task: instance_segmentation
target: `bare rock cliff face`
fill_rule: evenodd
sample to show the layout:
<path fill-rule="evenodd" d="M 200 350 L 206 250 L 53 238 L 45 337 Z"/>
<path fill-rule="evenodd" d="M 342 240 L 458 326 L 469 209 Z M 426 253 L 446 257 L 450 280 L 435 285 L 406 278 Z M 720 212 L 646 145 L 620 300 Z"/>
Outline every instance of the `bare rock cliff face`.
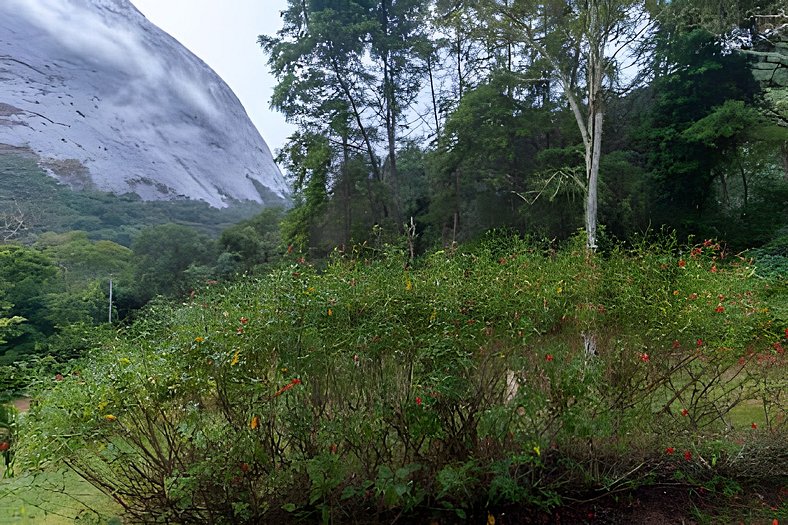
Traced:
<path fill-rule="evenodd" d="M 216 73 L 174 39 L 147 20 L 128 0 L 0 0 L 0 144 L 30 150 L 53 176 L 75 188 L 89 188 L 116 193 L 134 192 L 147 200 L 188 198 L 203 200 L 218 208 L 244 199 L 273 205 L 287 199 L 287 186 L 267 146 L 234 94 Z"/>

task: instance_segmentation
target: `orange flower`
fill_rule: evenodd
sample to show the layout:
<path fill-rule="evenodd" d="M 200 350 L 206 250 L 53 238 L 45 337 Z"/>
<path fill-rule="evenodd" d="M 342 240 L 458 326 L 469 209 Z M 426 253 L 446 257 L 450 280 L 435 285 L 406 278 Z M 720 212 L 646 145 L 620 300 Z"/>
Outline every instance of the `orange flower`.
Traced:
<path fill-rule="evenodd" d="M 682 259 L 678 261 L 678 266 L 682 268 L 686 266 L 686 261 Z"/>
<path fill-rule="evenodd" d="M 722 305 L 719 305 L 715 308 L 715 312 L 718 313 L 723 313 L 725 309 Z"/>
<path fill-rule="evenodd" d="M 713 265 L 710 270 L 713 273 L 717 273 L 718 271 L 718 270 L 716 266 L 717 265 Z"/>
<path fill-rule="evenodd" d="M 260 424 L 260 418 L 256 415 L 251 418 L 250 423 L 249 425 L 252 430 L 254 430 L 258 428 Z"/>
<path fill-rule="evenodd" d="M 687 409 L 686 408 L 681 410 L 681 415 L 684 417 L 688 416 L 689 413 Z"/>
<path fill-rule="evenodd" d="M 244 317 L 241 317 L 240 319 L 240 323 L 244 325 L 248 323 L 248 318 Z"/>
<path fill-rule="evenodd" d="M 105 420 L 112 422 L 117 420 L 117 418 L 115 415 L 111 414 L 107 414 L 104 416 Z"/>
<path fill-rule="evenodd" d="M 0 442 L 0 452 L 4 452 L 10 449 L 10 444 L 6 441 L 2 441 L 4 442 Z"/>
<path fill-rule="evenodd" d="M 753 430 L 757 429 L 757 424 L 754 422 L 751 423 L 751 427 Z"/>

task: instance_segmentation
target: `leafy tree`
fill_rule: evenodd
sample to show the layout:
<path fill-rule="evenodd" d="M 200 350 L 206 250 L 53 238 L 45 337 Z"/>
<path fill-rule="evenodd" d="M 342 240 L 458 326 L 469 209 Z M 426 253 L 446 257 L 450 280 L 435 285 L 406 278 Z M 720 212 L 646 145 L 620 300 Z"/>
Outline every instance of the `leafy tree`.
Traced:
<path fill-rule="evenodd" d="M 644 119 L 640 135 L 644 140 L 642 147 L 657 190 L 657 220 L 678 226 L 689 219 L 697 221 L 712 199 L 712 183 L 718 178 L 725 189 L 725 166 L 735 155 L 737 141 L 756 117 L 743 105 L 752 99 L 757 89 L 743 56 L 726 52 L 712 35 L 702 30 L 673 34 L 668 27 L 660 30 L 669 34 L 659 38 L 654 60 L 660 64 L 653 69 L 664 72 L 653 81 L 654 104 Z M 732 116 L 735 110 L 737 122 L 730 122 L 718 129 L 719 117 L 726 113 Z"/>
<path fill-rule="evenodd" d="M 243 221 L 225 230 L 221 235 L 218 242 L 220 247 L 230 258 L 225 257 L 225 261 L 234 259 L 239 265 L 238 269 L 244 271 L 250 270 L 259 266 L 266 266 L 276 262 L 282 252 L 282 242 L 279 228 L 283 213 L 283 210 L 276 208 L 270 208 L 249 220 Z"/>
<path fill-rule="evenodd" d="M 1 245 L 0 250 L 0 290 L 4 291 L 3 300 L 12 319 L 16 318 L 13 324 L 17 326 L 14 334 L 9 339 L 6 347 L 0 347 L 0 353 L 4 353 L 11 347 L 15 347 L 15 351 L 20 353 L 33 351 L 36 345 L 53 333 L 56 324 L 48 313 L 48 295 L 58 290 L 57 268 L 46 256 L 33 249 L 17 245 Z M 19 318 L 25 318 L 27 322 L 19 325 Z M 13 323 L 9 322 L 5 329 Z"/>
<path fill-rule="evenodd" d="M 186 270 L 192 265 L 211 265 L 214 260 L 214 244 L 209 238 L 188 227 L 175 224 L 165 224 L 144 229 L 135 239 L 132 248 L 134 256 L 134 271 L 138 296 L 145 302 L 156 295 L 176 295 L 187 291 Z"/>

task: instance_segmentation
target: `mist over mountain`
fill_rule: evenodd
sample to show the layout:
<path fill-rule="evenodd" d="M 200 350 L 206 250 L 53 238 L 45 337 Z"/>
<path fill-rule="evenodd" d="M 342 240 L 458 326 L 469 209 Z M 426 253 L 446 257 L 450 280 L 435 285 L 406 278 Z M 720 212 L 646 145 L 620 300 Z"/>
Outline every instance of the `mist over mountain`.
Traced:
<path fill-rule="evenodd" d="M 122 194 L 132 192 L 147 200 L 199 199 L 219 208 L 244 199 L 273 205 L 287 198 L 288 188 L 267 146 L 235 95 L 215 72 L 174 39 L 146 19 L 128 0 L 1 0 L 0 5 L 0 146 L 0 155 L 15 151 L 36 154 L 40 165 L 60 181 L 76 189 L 92 189 Z"/>

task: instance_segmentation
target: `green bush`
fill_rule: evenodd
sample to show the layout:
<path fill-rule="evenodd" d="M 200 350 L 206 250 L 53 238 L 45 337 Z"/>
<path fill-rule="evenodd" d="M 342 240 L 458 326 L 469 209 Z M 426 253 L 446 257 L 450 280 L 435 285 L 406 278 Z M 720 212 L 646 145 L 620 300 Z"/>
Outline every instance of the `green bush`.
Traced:
<path fill-rule="evenodd" d="M 134 326 L 102 341 L 74 373 L 42 393 L 26 421 L 16 460 L 31 469 L 62 460 L 119 502 L 133 519 L 189 522 L 255 523 L 292 517 L 329 521 L 358 513 L 380 520 L 418 511 L 464 516 L 491 507 L 517 503 L 547 509 L 560 503 L 562 495 L 614 489 L 682 471 L 701 477 L 711 464 L 730 467 L 736 457 L 762 463 L 769 454 L 785 454 L 784 354 L 784 326 L 776 324 L 748 262 L 731 257 L 712 241 L 681 250 L 671 240 L 613 249 L 606 256 L 587 255 L 579 238 L 558 251 L 534 243 L 497 236 L 462 252 L 435 252 L 413 265 L 395 248 L 375 259 L 367 249 L 335 257 L 322 273 L 299 261 L 261 278 L 246 278 L 230 286 L 205 289 L 178 308 L 155 302 Z M 753 457 L 725 446 L 709 447 L 710 436 L 731 440 L 775 437 L 775 446 L 757 448 L 766 455 Z M 740 411 L 757 402 L 758 415 Z"/>

